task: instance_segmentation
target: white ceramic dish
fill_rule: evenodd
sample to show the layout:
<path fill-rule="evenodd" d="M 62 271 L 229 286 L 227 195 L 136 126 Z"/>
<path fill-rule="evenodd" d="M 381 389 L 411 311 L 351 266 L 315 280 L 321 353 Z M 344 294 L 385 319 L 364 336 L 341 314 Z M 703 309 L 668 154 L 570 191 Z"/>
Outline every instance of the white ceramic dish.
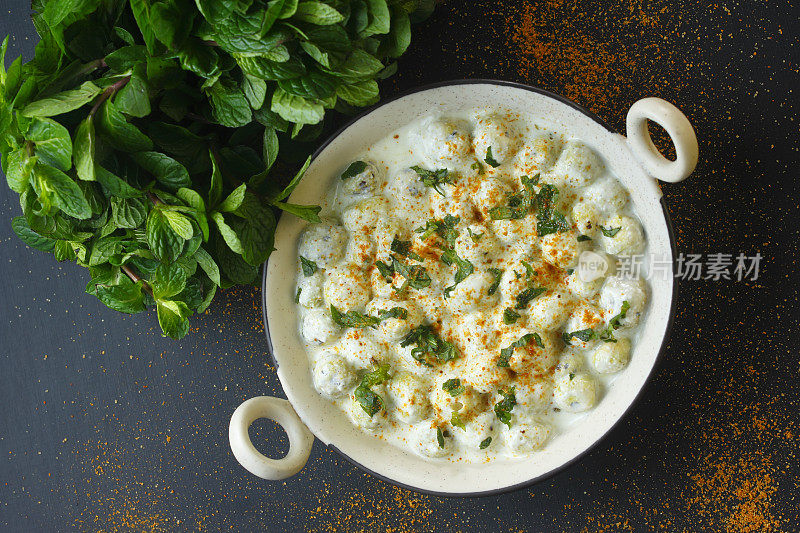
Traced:
<path fill-rule="evenodd" d="M 309 457 L 314 436 L 366 471 L 398 485 L 420 491 L 442 495 L 481 495 L 516 489 L 547 477 L 584 455 L 623 417 L 643 388 L 656 363 L 667 336 L 674 309 L 676 287 L 672 273 L 674 242 L 656 178 L 675 183 L 691 174 L 699 156 L 695 134 L 688 120 L 678 109 L 661 99 L 647 98 L 634 103 L 627 115 L 627 138 L 614 132 L 599 118 L 566 99 L 532 87 L 500 81 L 466 80 L 426 87 L 376 106 L 333 135 L 316 153 L 306 175 L 289 200 L 301 204 L 316 204 L 342 169 L 368 147 L 395 130 L 423 116 L 485 106 L 517 112 L 537 111 L 555 130 L 578 137 L 600 153 L 629 193 L 647 235 L 650 255 L 656 254 L 667 262 L 669 273 L 650 277 L 650 304 L 639 340 L 631 355 L 631 361 L 584 422 L 557 436 L 531 458 L 523 460 L 498 459 L 489 464 L 463 464 L 426 459 L 393 446 L 359 430 L 349 422 L 343 412 L 316 392 L 312 384 L 308 358 L 297 331 L 297 309 L 294 300 L 294 286 L 297 264 L 297 242 L 306 222 L 293 217 L 282 217 L 276 232 L 276 249 L 265 268 L 263 295 L 265 326 L 277 372 L 288 400 L 260 396 L 244 402 L 235 412 L 229 426 L 230 443 L 236 459 L 252 473 L 266 479 L 282 479 L 300 471 Z M 291 451 L 282 459 L 269 459 L 258 452 L 249 440 L 248 427 L 256 418 L 271 418 L 286 429 Z M 668 132 L 676 148 L 677 160 L 668 162 L 656 149 L 647 130 L 647 119 L 660 124 Z"/>

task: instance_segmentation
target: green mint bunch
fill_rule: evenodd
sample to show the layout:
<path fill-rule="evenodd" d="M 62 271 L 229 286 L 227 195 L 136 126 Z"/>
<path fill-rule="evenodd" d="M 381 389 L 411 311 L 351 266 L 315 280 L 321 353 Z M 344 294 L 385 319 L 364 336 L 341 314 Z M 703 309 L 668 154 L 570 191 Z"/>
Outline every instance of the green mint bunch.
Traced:
<path fill-rule="evenodd" d="M 349 111 L 378 101 L 377 80 L 391 74 L 410 41 L 410 22 L 429 15 L 433 0 L 345 0 L 313 1 L 281 0 L 35 0 L 33 22 L 41 38 L 29 63 L 16 58 L 6 69 L 7 37 L 0 48 L 0 165 L 10 188 L 19 194 L 22 215 L 11 220 L 14 231 L 28 246 L 54 254 L 58 261 L 73 261 L 89 270 L 91 278 L 86 290 L 112 309 L 131 314 L 155 307 L 163 334 L 178 339 L 189 331 L 188 317 L 209 307 L 217 289 L 256 282 L 259 267 L 273 250 L 277 212 L 282 211 L 317 222 L 319 207 L 286 203 L 308 165 L 308 142 L 321 133 L 325 110 Z"/>

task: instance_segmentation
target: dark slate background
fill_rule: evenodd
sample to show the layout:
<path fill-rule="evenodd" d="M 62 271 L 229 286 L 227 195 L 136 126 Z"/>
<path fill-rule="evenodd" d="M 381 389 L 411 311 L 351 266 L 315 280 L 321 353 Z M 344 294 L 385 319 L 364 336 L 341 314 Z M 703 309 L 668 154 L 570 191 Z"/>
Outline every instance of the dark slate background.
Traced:
<path fill-rule="evenodd" d="M 395 78 L 383 83 L 386 96 L 426 83 L 458 78 L 487 77 L 525 82 L 564 94 L 598 113 L 622 132 L 626 109 L 638 98 L 654 95 L 673 101 L 690 116 L 700 139 L 701 163 L 686 183 L 663 186 L 681 252 L 762 253 L 762 272 L 758 281 L 692 281 L 682 283 L 675 325 L 661 364 L 636 407 L 592 453 L 565 471 L 524 491 L 478 499 L 440 499 L 402 490 L 362 473 L 332 451 L 316 444 L 308 465 L 299 475 L 281 483 L 263 482 L 240 469 L 228 449 L 226 429 L 230 414 L 241 401 L 258 394 L 283 394 L 266 353 L 258 289 L 229 290 L 216 300 L 208 313 L 193 319 L 193 332 L 180 343 L 161 338 L 153 315 L 122 316 L 83 293 L 86 271 L 25 247 L 14 238 L 7 220 L 20 213 L 15 194 L 0 186 L 0 266 L 0 529 L 5 531 L 382 530 L 395 531 L 642 530 L 799 531 L 798 513 L 798 339 L 800 318 L 797 306 L 798 208 L 798 10 L 788 2 L 700 3 L 634 0 L 584 3 L 564 0 L 451 2 L 441 2 L 434 18 L 415 28 L 415 39 Z M 0 35 L 12 34 L 11 55 L 31 55 L 36 38 L 25 1 L 0 0 Z M 282 439 L 275 456 L 287 447 L 285 439 L 266 421 L 254 431 L 254 438 Z"/>

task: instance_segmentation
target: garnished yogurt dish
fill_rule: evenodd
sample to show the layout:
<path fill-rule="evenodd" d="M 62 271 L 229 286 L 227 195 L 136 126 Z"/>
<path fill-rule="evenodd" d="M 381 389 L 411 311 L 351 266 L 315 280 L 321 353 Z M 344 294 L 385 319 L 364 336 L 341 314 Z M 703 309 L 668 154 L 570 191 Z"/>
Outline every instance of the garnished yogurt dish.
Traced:
<path fill-rule="evenodd" d="M 365 432 L 426 457 L 481 462 L 497 458 L 532 457 L 555 435 L 581 423 L 627 365 L 647 304 L 647 283 L 619 270 L 619 258 L 644 254 L 647 240 L 625 190 L 598 154 L 583 142 L 552 129 L 544 116 L 511 114 L 502 109 L 469 109 L 454 115 L 428 117 L 405 126 L 365 150 L 361 157 L 338 170 L 323 201 L 322 222 L 308 226 L 299 240 L 296 300 L 299 310 L 299 332 L 308 353 L 315 390 L 343 410 L 353 424 Z"/>

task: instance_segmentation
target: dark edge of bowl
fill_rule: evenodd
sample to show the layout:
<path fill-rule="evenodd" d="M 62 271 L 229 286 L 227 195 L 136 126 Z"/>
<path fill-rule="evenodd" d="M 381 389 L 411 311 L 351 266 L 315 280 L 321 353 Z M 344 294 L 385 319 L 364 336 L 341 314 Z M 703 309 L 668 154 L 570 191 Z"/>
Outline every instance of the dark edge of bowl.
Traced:
<path fill-rule="evenodd" d="M 582 459 L 600 445 L 608 436 L 630 413 L 635 404 L 639 402 L 657 368 L 663 363 L 663 357 L 676 315 L 678 292 L 678 279 L 673 276 L 673 290 L 670 309 L 665 333 L 654 363 L 643 385 L 625 411 L 600 438 L 585 450 L 562 465 L 542 475 L 515 485 L 491 490 L 468 493 L 454 493 L 440 492 L 422 489 L 398 482 L 369 469 L 331 444 L 327 445 L 349 462 L 364 471 L 390 484 L 415 492 L 431 496 L 453 498 L 495 496 L 523 489 L 554 476 Z M 538 93 L 556 100 L 579 111 L 599 124 L 612 133 L 617 133 L 607 122 L 589 110 L 562 96 L 543 89 L 515 82 L 489 79 L 466 79 L 439 82 L 418 87 L 384 100 L 360 113 L 328 137 L 312 155 L 312 161 L 336 138 L 347 128 L 377 108 L 409 95 L 432 89 L 456 85 L 485 84 L 507 86 Z M 279 365 L 274 356 L 267 315 L 266 296 L 267 261 L 262 267 L 262 314 L 269 355 L 277 371 Z M 673 270 L 677 271 L 677 251 L 672 222 L 662 196 L 660 202 L 667 227 L 673 258 Z"/>

